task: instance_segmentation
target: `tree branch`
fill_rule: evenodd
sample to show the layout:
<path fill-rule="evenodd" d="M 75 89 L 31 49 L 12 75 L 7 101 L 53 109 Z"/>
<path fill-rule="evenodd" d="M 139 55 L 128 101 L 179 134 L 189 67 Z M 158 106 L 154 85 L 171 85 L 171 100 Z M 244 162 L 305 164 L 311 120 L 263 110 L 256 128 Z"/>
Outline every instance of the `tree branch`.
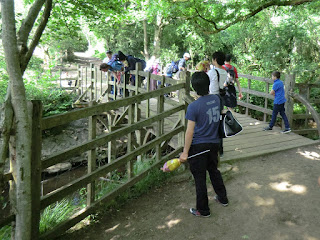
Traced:
<path fill-rule="evenodd" d="M 24 72 L 33 54 L 34 49 L 35 49 L 38 44 L 41 37 L 49 19 L 52 7 L 52 0 L 46 0 L 46 2 L 44 12 L 42 17 L 41 22 L 38 27 L 34 35 L 27 52 L 25 56 L 23 58 L 22 56 L 20 62 L 21 66 L 21 69 L 22 73 Z"/>
<path fill-rule="evenodd" d="M 275 6 L 295 6 L 310 2 L 313 2 L 317 0 L 292 0 L 283 2 L 279 0 L 274 0 L 267 3 L 266 3 L 244 16 L 240 16 L 233 21 L 227 24 L 223 27 L 219 28 L 214 21 L 207 19 L 200 15 L 200 13 L 195 9 L 199 17 L 205 21 L 209 23 L 214 25 L 215 30 L 213 31 L 207 31 L 204 33 L 209 34 L 214 34 L 219 32 L 225 30 L 231 26 L 234 25 L 239 22 L 242 22 L 254 16 L 258 13 L 270 7 Z"/>
<path fill-rule="evenodd" d="M 20 28 L 17 35 L 18 43 L 18 44 L 20 47 L 19 52 L 20 50 L 20 55 L 23 56 L 27 51 L 27 43 L 29 35 L 32 29 L 42 7 L 46 0 L 36 0 L 30 9 L 26 18 L 24 19 Z"/>

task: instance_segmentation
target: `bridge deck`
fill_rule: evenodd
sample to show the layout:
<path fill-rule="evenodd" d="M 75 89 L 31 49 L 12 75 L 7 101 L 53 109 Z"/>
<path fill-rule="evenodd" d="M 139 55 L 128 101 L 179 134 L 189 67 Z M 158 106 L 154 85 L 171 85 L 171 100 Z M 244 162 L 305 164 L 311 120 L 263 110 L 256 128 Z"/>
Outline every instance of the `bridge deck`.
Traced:
<path fill-rule="evenodd" d="M 249 116 L 244 115 L 236 113 L 234 115 L 239 121 L 243 127 L 243 131 L 239 135 L 229 138 L 224 139 L 224 155 L 221 161 L 237 160 L 254 157 L 285 150 L 308 145 L 314 144 L 319 141 L 312 140 L 292 132 L 285 134 L 281 133 L 281 129 L 278 127 L 274 127 L 272 131 L 262 131 L 263 127 L 267 126 L 267 123 L 254 119 Z"/>

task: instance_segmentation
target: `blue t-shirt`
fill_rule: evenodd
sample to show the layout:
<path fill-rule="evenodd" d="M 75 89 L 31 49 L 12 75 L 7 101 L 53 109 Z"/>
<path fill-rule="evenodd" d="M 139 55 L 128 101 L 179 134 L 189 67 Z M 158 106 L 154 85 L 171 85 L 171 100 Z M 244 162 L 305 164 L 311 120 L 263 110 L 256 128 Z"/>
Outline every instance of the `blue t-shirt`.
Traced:
<path fill-rule="evenodd" d="M 216 95 L 207 95 L 201 97 L 195 101 L 190 104 L 187 109 L 186 118 L 188 120 L 194 121 L 195 123 L 194 136 L 193 134 L 192 144 L 209 143 L 219 143 L 220 139 L 218 134 L 220 114 L 220 98 Z"/>
<path fill-rule="evenodd" d="M 275 92 L 274 104 L 282 104 L 286 102 L 284 87 L 283 83 L 280 79 L 276 79 L 275 81 L 274 79 L 274 83 L 272 88 Z"/>

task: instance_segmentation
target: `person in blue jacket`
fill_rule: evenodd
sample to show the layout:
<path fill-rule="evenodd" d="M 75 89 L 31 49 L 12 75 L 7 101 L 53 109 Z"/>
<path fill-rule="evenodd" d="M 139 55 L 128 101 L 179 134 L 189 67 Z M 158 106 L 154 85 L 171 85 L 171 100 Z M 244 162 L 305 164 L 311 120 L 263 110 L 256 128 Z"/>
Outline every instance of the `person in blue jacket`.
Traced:
<path fill-rule="evenodd" d="M 284 84 L 283 83 L 280 79 L 280 72 L 276 71 L 275 70 L 272 74 L 272 79 L 274 82 L 272 89 L 270 92 L 270 94 L 275 96 L 274 100 L 274 104 L 271 121 L 270 120 L 269 126 L 266 127 L 262 130 L 267 131 L 272 130 L 276 122 L 276 119 L 279 112 L 285 124 L 285 129 L 281 132 L 283 133 L 287 133 L 291 132 L 291 131 L 288 119 L 285 113 L 285 106 L 284 106 L 286 101 L 284 88 Z"/>

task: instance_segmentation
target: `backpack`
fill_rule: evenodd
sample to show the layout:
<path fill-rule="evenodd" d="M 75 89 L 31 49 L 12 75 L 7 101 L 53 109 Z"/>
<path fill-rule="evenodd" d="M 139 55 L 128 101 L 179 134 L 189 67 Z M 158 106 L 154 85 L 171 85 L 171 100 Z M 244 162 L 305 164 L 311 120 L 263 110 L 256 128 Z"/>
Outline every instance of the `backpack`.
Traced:
<path fill-rule="evenodd" d="M 233 65 L 231 68 L 228 68 L 225 64 L 224 67 L 227 72 L 227 79 L 226 83 L 229 84 L 234 84 L 235 80 L 235 73 Z"/>
<path fill-rule="evenodd" d="M 170 74 L 178 72 L 179 68 L 179 66 L 178 68 L 179 62 L 180 60 L 176 61 L 172 61 L 168 67 L 167 70 L 167 74 Z"/>

